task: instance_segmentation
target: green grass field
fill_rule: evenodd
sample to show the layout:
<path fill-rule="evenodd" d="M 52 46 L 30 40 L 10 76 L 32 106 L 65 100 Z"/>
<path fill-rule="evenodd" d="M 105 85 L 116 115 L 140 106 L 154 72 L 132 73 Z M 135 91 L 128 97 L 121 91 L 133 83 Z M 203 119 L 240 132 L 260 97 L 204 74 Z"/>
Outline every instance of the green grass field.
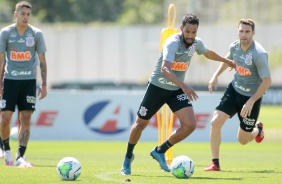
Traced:
<path fill-rule="evenodd" d="M 82 184 L 87 183 L 141 183 L 145 184 L 158 183 L 162 184 L 173 183 L 218 184 L 218 183 L 229 184 L 239 183 L 250 184 L 256 183 L 261 184 L 269 183 L 274 184 L 282 183 L 282 145 L 281 132 L 282 128 L 279 122 L 281 118 L 282 107 L 272 107 L 264 106 L 261 111 L 261 120 L 267 124 L 265 140 L 260 144 L 253 142 L 243 146 L 238 143 L 222 143 L 220 159 L 222 172 L 206 172 L 202 170 L 210 163 L 211 159 L 209 143 L 197 143 L 181 142 L 173 147 L 173 156 L 186 155 L 193 159 L 195 166 L 195 171 L 193 175 L 190 179 L 186 180 L 177 179 L 170 173 L 163 172 L 159 167 L 156 161 L 152 159 L 149 155 L 150 150 L 155 147 L 157 142 L 139 142 L 136 147 L 134 152 L 136 157 L 132 165 L 132 176 L 121 176 L 119 172 L 122 164 L 127 144 L 126 141 L 122 142 L 98 142 L 94 141 L 76 142 L 60 142 L 38 141 L 30 141 L 26 156 L 36 167 L 28 169 L 20 169 L 16 167 L 10 167 L 0 164 L 0 183 L 7 184 L 39 184 L 43 183 L 50 184 L 65 183 L 68 181 L 62 181 L 56 173 L 56 166 L 60 159 L 67 156 L 71 156 L 77 158 L 80 162 L 82 166 L 82 173 L 78 180 L 73 182 Z M 18 143 L 11 141 L 12 150 L 15 152 Z M 274 130 L 280 132 L 279 135 L 268 133 Z M 125 182 L 128 178 L 132 182 Z M 1 162 L 4 162 L 1 157 Z"/>

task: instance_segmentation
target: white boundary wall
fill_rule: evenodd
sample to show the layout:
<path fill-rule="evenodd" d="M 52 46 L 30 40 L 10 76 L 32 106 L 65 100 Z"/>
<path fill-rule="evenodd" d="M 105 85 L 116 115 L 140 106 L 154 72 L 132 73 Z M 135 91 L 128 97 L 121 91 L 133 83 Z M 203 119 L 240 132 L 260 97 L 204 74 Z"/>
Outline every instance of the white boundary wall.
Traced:
<path fill-rule="evenodd" d="M 137 91 L 109 91 L 93 92 L 77 91 L 69 92 L 50 91 L 46 98 L 37 102 L 37 106 L 32 118 L 31 140 L 76 140 L 111 141 L 127 141 L 132 123 L 134 122 L 141 98 L 143 97 L 143 92 Z M 214 109 L 219 102 L 222 93 L 210 94 L 198 91 L 199 99 L 193 103 L 197 124 L 197 128 L 185 141 L 198 141 L 209 142 L 210 121 L 212 117 Z M 226 122 L 223 128 L 222 135 L 223 141 L 237 141 L 236 136 L 239 123 L 236 116 Z M 157 141 L 157 126 L 156 117 L 153 117 L 148 126 L 143 133 L 141 139 L 143 141 Z M 16 126 L 17 122 L 16 112 L 12 120 L 12 126 Z M 180 126 L 177 120 L 174 127 Z"/>

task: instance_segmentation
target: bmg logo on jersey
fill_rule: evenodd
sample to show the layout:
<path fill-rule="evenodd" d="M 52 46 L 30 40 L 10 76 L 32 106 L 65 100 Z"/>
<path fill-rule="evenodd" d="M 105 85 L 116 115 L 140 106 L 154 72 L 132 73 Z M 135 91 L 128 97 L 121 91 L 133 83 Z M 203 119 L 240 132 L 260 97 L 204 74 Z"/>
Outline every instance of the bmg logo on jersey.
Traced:
<path fill-rule="evenodd" d="M 84 122 L 87 127 L 92 131 L 102 134 L 115 134 L 120 133 L 127 130 L 129 128 L 130 128 L 133 122 L 134 115 L 130 108 L 125 105 L 121 105 L 122 103 L 117 101 L 113 101 L 105 100 L 106 101 L 101 101 L 96 103 L 92 105 L 87 108 L 84 114 Z"/>
<path fill-rule="evenodd" d="M 26 61 L 31 59 L 31 53 L 30 51 L 22 52 L 11 51 L 10 54 L 10 59 L 14 61 Z"/>

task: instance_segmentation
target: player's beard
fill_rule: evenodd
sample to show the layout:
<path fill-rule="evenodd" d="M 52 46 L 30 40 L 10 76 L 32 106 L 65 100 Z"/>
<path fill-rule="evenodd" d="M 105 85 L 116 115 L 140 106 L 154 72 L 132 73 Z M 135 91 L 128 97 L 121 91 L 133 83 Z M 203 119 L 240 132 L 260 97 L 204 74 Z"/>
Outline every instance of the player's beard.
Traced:
<path fill-rule="evenodd" d="M 187 42 L 184 36 L 183 30 L 182 32 L 182 37 L 183 41 L 187 46 L 187 48 L 191 46 L 194 42 L 195 39 L 192 39 L 194 40 L 190 43 Z"/>

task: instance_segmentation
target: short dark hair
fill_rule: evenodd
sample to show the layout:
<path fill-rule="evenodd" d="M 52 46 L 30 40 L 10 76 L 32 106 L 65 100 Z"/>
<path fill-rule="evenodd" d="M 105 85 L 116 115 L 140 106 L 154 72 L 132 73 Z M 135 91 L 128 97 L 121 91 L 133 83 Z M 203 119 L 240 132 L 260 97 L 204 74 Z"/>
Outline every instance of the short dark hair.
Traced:
<path fill-rule="evenodd" d="M 182 20 L 182 26 L 185 26 L 187 23 L 192 24 L 197 24 L 198 27 L 199 25 L 199 20 L 196 15 L 194 15 L 190 13 L 189 14 L 185 14 Z"/>
<path fill-rule="evenodd" d="M 31 4 L 25 1 L 21 1 L 17 3 L 15 7 L 15 11 L 18 11 L 24 7 L 31 9 L 32 9 L 32 8 Z"/>
<path fill-rule="evenodd" d="M 255 24 L 253 20 L 248 18 L 247 19 L 243 18 L 245 19 L 241 19 L 238 26 L 241 24 L 247 25 L 251 26 L 253 32 L 255 29 Z"/>

